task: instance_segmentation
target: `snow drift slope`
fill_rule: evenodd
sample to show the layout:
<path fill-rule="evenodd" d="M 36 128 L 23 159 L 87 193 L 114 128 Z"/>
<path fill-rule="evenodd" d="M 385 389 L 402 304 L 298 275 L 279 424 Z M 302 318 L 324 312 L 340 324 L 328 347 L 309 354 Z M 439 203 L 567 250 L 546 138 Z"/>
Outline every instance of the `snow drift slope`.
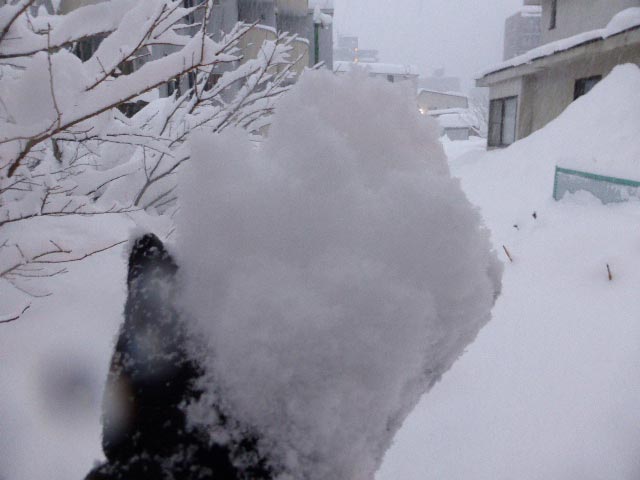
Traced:
<path fill-rule="evenodd" d="M 476 155 L 462 156 L 457 163 L 465 172 L 461 177 L 463 188 L 474 204 L 481 206 L 484 218 L 490 226 L 494 236 L 500 232 L 506 233 L 513 229 L 513 225 L 526 220 L 533 212 L 551 198 L 553 187 L 554 167 L 558 165 L 599 174 L 636 180 L 640 180 L 640 82 L 640 70 L 637 66 L 628 64 L 616 68 L 586 95 L 573 102 L 560 116 L 541 130 L 503 150 L 493 152 L 479 161 Z"/>
<path fill-rule="evenodd" d="M 505 269 L 503 293 L 494 310 L 493 319 L 462 358 L 408 419 L 378 476 L 379 480 L 493 479 L 601 479 L 634 480 L 640 477 L 640 386 L 640 294 L 640 202 L 605 206 L 586 193 L 571 194 L 558 203 L 551 200 L 554 164 L 561 157 L 583 158 L 589 152 L 597 159 L 633 160 L 626 152 L 637 152 L 640 145 L 640 110 L 637 106 L 640 83 L 640 69 L 623 65 L 606 78 L 592 92 L 577 101 L 560 117 L 541 131 L 501 152 L 477 152 L 452 163 L 452 172 L 459 177 L 471 200 L 480 206 L 492 230 L 496 246 L 507 245 L 515 261 Z M 608 281 L 606 265 L 610 265 L 614 280 Z"/>
<path fill-rule="evenodd" d="M 372 477 L 396 430 L 420 397 L 446 372 L 488 319 L 502 275 L 479 218 L 450 174 L 434 126 L 417 114 L 410 90 L 369 79 L 362 72 L 342 77 L 320 72 L 307 74 L 280 105 L 268 139 L 257 151 L 237 132 L 215 137 L 200 135 L 191 142 L 192 162 L 182 179 L 179 254 L 185 277 L 185 304 L 200 324 L 213 352 L 212 372 L 236 416 L 257 427 L 275 448 L 271 453 L 295 479 L 367 480 Z"/>

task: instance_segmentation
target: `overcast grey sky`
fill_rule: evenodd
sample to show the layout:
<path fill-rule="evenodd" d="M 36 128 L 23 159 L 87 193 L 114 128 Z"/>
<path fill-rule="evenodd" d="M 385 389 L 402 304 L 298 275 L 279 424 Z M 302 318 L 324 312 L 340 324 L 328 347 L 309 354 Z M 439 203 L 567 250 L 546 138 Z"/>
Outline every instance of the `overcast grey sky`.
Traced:
<path fill-rule="evenodd" d="M 358 35 L 360 39 L 360 48 L 375 48 L 380 50 L 381 61 L 396 63 L 411 63 L 417 65 L 423 74 L 428 73 L 439 66 L 445 67 L 448 74 L 462 77 L 467 87 L 471 86 L 471 80 L 477 72 L 502 60 L 502 41 L 505 19 L 522 5 L 522 0 L 335 0 L 335 28 L 338 33 Z"/>

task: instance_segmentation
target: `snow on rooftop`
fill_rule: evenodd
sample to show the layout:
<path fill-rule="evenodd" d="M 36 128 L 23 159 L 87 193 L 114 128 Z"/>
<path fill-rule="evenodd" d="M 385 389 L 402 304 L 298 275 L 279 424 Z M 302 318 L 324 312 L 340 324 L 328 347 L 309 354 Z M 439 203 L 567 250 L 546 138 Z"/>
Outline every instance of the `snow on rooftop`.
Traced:
<path fill-rule="evenodd" d="M 455 113 L 446 113 L 438 115 L 431 115 L 435 116 L 438 122 L 441 127 L 446 129 L 451 128 L 470 128 L 474 126 L 474 125 L 469 116 L 465 113 L 461 112 Z"/>
<path fill-rule="evenodd" d="M 344 61 L 334 62 L 334 71 L 337 73 L 344 73 L 356 68 L 361 68 L 373 74 L 402 75 L 418 76 L 419 75 L 417 67 L 413 65 L 396 64 L 386 63 L 360 63 Z"/>
<path fill-rule="evenodd" d="M 462 108 L 459 107 L 455 108 L 451 108 L 439 109 L 429 110 L 428 113 L 431 116 L 437 117 L 442 115 L 449 114 L 461 114 L 468 113 L 469 110 L 466 108 Z"/>
<path fill-rule="evenodd" d="M 420 88 L 418 90 L 418 95 L 422 94 L 423 93 L 434 93 L 444 95 L 453 96 L 463 98 L 468 98 L 463 94 L 459 92 L 449 91 L 441 91 L 432 89 Z"/>
<path fill-rule="evenodd" d="M 481 72 L 477 78 L 481 78 L 493 73 L 529 63 L 535 60 L 553 55 L 592 41 L 597 40 L 605 39 L 628 30 L 640 27 L 640 7 L 632 7 L 624 10 L 615 15 L 605 28 L 584 32 L 571 37 L 548 43 L 501 63 Z"/>

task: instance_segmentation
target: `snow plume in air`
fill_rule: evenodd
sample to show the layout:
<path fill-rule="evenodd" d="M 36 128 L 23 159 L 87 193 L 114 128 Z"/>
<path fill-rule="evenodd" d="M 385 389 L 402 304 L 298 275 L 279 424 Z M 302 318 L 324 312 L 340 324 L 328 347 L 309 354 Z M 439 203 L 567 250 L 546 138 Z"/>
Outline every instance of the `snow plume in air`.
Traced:
<path fill-rule="evenodd" d="M 501 271 L 479 216 L 450 175 L 435 126 L 418 114 L 414 94 L 407 88 L 368 78 L 362 71 L 340 77 L 324 72 L 308 72 L 279 105 L 268 140 L 256 147 L 238 130 L 214 136 L 202 132 L 191 140 L 192 161 L 182 174 L 178 249 L 185 285 L 184 303 L 210 349 L 209 366 L 216 392 L 235 416 L 258 431 L 271 458 L 288 472 L 282 478 L 317 480 L 371 480 L 397 429 L 421 396 L 446 372 L 490 317 L 490 311 L 500 288 Z M 218 421 L 212 410 L 210 422 Z"/>

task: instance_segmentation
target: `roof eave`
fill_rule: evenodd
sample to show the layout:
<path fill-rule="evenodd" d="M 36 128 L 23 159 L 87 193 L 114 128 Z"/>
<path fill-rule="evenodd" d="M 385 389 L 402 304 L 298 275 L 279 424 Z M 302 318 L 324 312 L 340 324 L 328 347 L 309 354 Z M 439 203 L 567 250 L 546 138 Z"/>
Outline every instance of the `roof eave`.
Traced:
<path fill-rule="evenodd" d="M 514 78 L 532 74 L 545 69 L 554 64 L 571 60 L 580 56 L 592 45 L 597 44 L 602 44 L 601 51 L 606 52 L 621 47 L 636 43 L 640 43 L 640 25 L 638 25 L 617 33 L 606 38 L 597 38 L 588 40 L 563 50 L 533 58 L 525 63 L 513 66 L 503 68 L 490 72 L 479 78 L 475 82 L 477 87 L 487 87 L 500 82 Z"/>

